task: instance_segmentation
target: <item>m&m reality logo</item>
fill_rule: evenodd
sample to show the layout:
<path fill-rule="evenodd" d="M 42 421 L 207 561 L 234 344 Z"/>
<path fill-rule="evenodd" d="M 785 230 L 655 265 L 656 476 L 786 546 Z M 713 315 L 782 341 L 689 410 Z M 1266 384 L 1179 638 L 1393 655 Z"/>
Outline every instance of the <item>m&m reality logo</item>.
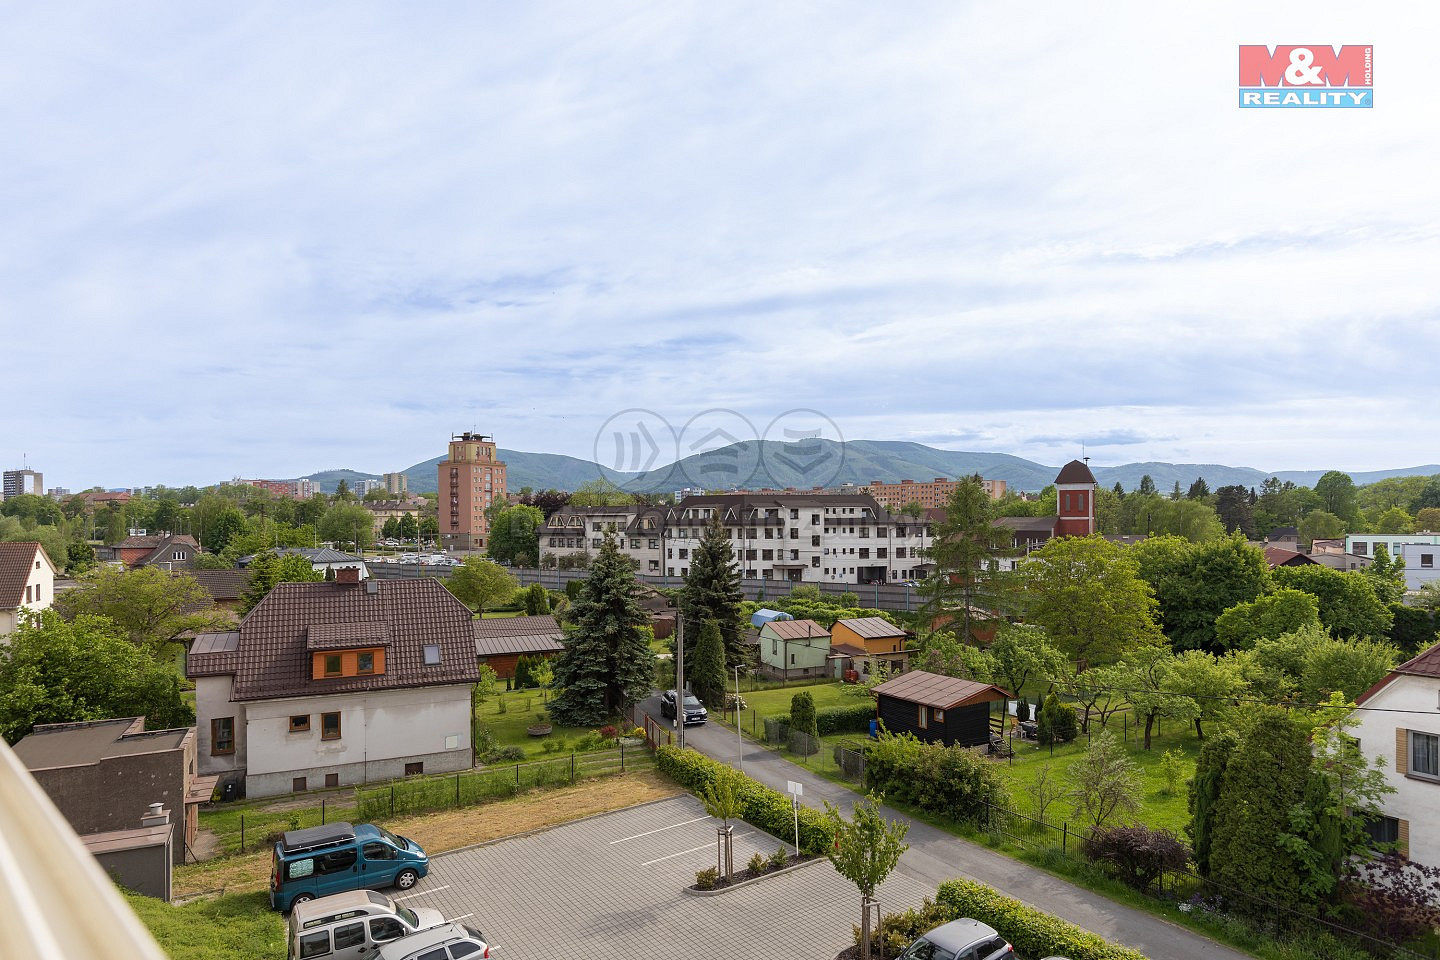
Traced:
<path fill-rule="evenodd" d="M 1239 106 L 1245 108 L 1373 108 L 1373 54 L 1371 45 L 1345 45 L 1337 48 L 1327 45 L 1300 45 L 1290 46 L 1240 45 L 1239 50 Z"/>

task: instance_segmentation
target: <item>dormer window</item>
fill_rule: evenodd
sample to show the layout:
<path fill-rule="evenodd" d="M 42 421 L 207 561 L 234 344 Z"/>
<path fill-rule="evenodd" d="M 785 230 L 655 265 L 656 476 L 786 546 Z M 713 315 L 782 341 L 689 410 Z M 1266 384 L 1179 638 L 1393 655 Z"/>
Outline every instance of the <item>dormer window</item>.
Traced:
<path fill-rule="evenodd" d="M 362 648 L 350 650 L 333 650 L 313 653 L 312 662 L 312 680 L 349 678 L 360 676 L 384 675 L 385 671 L 385 648 Z"/>

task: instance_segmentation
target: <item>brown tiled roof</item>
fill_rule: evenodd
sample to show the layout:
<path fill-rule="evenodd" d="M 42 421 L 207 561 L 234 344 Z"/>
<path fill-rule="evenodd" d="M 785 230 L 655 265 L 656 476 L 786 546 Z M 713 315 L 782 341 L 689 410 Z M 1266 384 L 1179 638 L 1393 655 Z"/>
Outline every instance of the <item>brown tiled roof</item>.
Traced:
<path fill-rule="evenodd" d="M 251 573 L 248 569 L 228 569 L 224 570 L 200 570 L 174 571 L 176 576 L 184 575 L 194 578 L 209 594 L 216 602 L 239 600 L 249 585 Z"/>
<path fill-rule="evenodd" d="M 175 548 L 180 547 L 188 548 L 189 558 L 193 559 L 194 555 L 200 552 L 200 547 L 193 537 L 187 534 L 161 536 L 150 553 L 136 562 L 135 566 L 143 566 L 171 559 L 169 555 Z"/>
<path fill-rule="evenodd" d="M 362 622 L 313 624 L 308 627 L 306 634 L 306 650 L 348 649 L 361 646 L 386 645 L 390 644 L 390 629 L 388 623 L 371 621 Z"/>
<path fill-rule="evenodd" d="M 548 652 L 557 652 L 563 649 L 562 639 L 565 633 L 553 616 L 540 615 L 474 620 L 475 654 L 482 657 L 509 654 Z"/>
<path fill-rule="evenodd" d="M 474 682 L 478 677 L 471 614 L 437 579 L 370 581 L 366 583 L 279 583 L 240 623 L 234 654 L 219 652 L 210 657 L 192 655 L 190 673 L 221 672 L 217 665 L 232 655 L 235 677 L 232 700 L 241 701 Z M 312 680 L 308 640 L 311 630 L 318 627 L 322 635 L 338 636 L 335 626 L 354 631 L 360 623 L 386 627 L 390 641 L 384 674 Z M 440 647 L 440 664 L 425 666 L 423 648 L 432 644 Z"/>
<path fill-rule="evenodd" d="M 811 638 L 830 638 L 830 631 L 812 620 L 774 620 L 770 621 L 762 627 L 762 631 L 768 627 L 771 633 L 782 640 L 795 640 Z"/>
<path fill-rule="evenodd" d="M 33 570 L 38 552 L 43 553 L 43 546 L 34 542 L 0 542 L 0 609 L 16 609 L 23 603 L 25 587 Z"/>
<path fill-rule="evenodd" d="M 1305 565 L 1315 564 L 1317 561 L 1304 554 L 1295 551 L 1277 547 L 1265 547 L 1263 551 L 1268 566 L 1272 568 L 1282 566 Z"/>
<path fill-rule="evenodd" d="M 836 626 L 844 625 L 860 637 L 868 639 L 895 637 L 902 637 L 906 635 L 906 631 L 881 617 L 868 617 L 842 620 L 837 621 Z"/>
<path fill-rule="evenodd" d="M 913 670 L 880 684 L 872 689 L 875 694 L 942 709 L 950 709 L 968 704 L 1011 698 L 1010 694 L 999 686 L 934 674 L 919 670 Z"/>
<path fill-rule="evenodd" d="M 204 633 L 197 636 L 191 644 L 186 660 L 187 675 L 191 677 L 232 674 L 237 670 L 239 631 L 228 631 L 216 633 Z"/>
<path fill-rule="evenodd" d="M 1356 701 L 1357 705 L 1364 703 L 1400 676 L 1406 675 L 1430 678 L 1440 678 L 1440 643 L 1424 651 L 1410 660 L 1396 667 L 1368 690 L 1361 694 Z"/>
<path fill-rule="evenodd" d="M 1086 463 L 1079 460 L 1073 460 L 1062 467 L 1054 482 L 1058 484 L 1081 484 L 1086 483 L 1093 484 L 1097 482 L 1092 472 Z"/>

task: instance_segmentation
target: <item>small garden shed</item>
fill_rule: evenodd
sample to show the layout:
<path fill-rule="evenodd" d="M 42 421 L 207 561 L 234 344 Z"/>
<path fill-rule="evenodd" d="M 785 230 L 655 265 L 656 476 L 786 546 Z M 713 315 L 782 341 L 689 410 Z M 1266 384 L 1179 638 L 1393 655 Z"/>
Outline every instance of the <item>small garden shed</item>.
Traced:
<path fill-rule="evenodd" d="M 1011 699 L 1011 693 L 995 685 L 948 677 L 919 670 L 913 670 L 875 686 L 878 719 L 890 733 L 911 733 L 922 741 L 942 743 L 946 745 L 979 746 L 989 743 L 989 703 Z"/>

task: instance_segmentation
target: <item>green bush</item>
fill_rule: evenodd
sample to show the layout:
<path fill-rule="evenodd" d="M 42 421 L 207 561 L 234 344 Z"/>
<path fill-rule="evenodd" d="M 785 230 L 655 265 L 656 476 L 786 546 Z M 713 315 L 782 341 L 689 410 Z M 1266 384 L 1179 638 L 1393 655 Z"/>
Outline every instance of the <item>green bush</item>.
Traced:
<path fill-rule="evenodd" d="M 524 759 L 524 750 L 517 746 L 507 746 L 494 749 L 482 755 L 482 762 L 486 764 L 517 763 Z"/>
<path fill-rule="evenodd" d="M 883 731 L 878 740 L 871 742 L 866 752 L 865 783 L 867 790 L 882 793 L 889 799 L 943 815 L 955 821 L 982 823 L 994 808 L 1009 808 L 1011 804 L 1005 779 L 996 767 L 979 754 L 961 747 L 921 742 L 911 734 L 893 735 Z"/>
<path fill-rule="evenodd" d="M 820 708 L 815 711 L 816 726 L 821 737 L 847 733 L 868 733 L 870 720 L 876 717 L 875 705 L 867 697 L 866 702 L 843 706 Z M 787 715 L 778 715 L 764 718 L 767 728 L 773 724 L 791 726 L 791 717 Z"/>
<path fill-rule="evenodd" d="M 1034 957 L 1061 955 L 1072 960 L 1147 960 L 1144 955 L 1125 947 L 1108 943 L 1094 934 L 1000 894 L 992 888 L 972 881 L 957 879 L 941 883 L 937 895 L 937 902 L 954 916 L 970 917 L 990 925 L 1022 955 Z"/>
<path fill-rule="evenodd" d="M 926 897 L 918 910 L 913 908 L 897 913 L 886 914 L 881 917 L 877 928 L 872 931 L 872 955 L 876 950 L 881 957 L 896 957 L 914 940 L 925 933 L 957 918 L 952 909 L 942 904 L 938 904 Z M 862 932 L 856 924 L 853 928 L 854 943 L 860 944 Z"/>
<path fill-rule="evenodd" d="M 747 865 L 752 874 L 757 875 L 763 874 L 768 869 L 769 863 L 768 859 L 764 854 L 756 852 L 750 859 Z"/>
<path fill-rule="evenodd" d="M 717 868 L 711 867 L 697 872 L 695 887 L 701 890 L 713 890 L 717 885 L 719 876 Z"/>
<path fill-rule="evenodd" d="M 742 819 L 780 839 L 791 839 L 794 834 L 794 821 L 788 796 L 746 777 L 740 777 L 738 790 L 742 805 Z M 710 787 L 720 770 L 730 768 L 692 749 L 681 749 L 671 745 L 663 745 L 656 750 L 656 768 L 672 780 L 695 793 L 702 793 Z M 833 839 L 824 814 L 802 805 L 799 809 L 800 848 L 806 854 L 818 854 L 824 852 Z"/>
<path fill-rule="evenodd" d="M 1038 740 L 1041 745 L 1049 745 L 1053 742 L 1066 743 L 1072 742 L 1078 734 L 1078 724 L 1075 708 L 1069 704 L 1061 702 L 1056 694 L 1051 693 L 1045 699 L 1037 713 L 1037 724 Z"/>

